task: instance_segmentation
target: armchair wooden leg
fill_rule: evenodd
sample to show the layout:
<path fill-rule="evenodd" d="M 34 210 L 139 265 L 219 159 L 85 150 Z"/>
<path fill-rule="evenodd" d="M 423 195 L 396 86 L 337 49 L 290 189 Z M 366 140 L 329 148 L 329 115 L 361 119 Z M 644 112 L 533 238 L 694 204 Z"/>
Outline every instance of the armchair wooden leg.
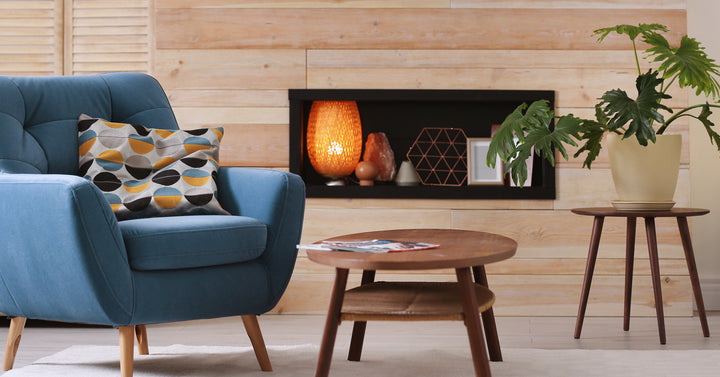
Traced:
<path fill-rule="evenodd" d="M 138 347 L 138 351 L 140 355 L 149 355 L 149 348 L 147 334 L 146 325 L 136 325 L 134 329 Z"/>
<path fill-rule="evenodd" d="M 272 371 L 272 367 L 257 319 L 257 315 L 243 315 L 242 318 L 244 326 L 249 337 L 259 364 L 262 371 Z"/>
<path fill-rule="evenodd" d="M 120 338 L 119 342 L 120 350 L 120 367 L 121 377 L 133 377 L 133 367 L 135 326 L 120 326 L 119 329 Z"/>
<path fill-rule="evenodd" d="M 13 317 L 10 324 L 3 362 L 3 372 L 12 369 L 19 345 L 21 339 L 21 335 L 27 319 L 23 317 Z"/>

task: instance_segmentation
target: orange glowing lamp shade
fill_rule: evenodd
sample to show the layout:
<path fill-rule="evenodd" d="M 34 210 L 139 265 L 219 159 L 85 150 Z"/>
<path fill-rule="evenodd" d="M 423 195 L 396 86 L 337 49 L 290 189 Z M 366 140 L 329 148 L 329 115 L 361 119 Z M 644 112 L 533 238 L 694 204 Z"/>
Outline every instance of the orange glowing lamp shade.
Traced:
<path fill-rule="evenodd" d="M 362 148 L 362 132 L 359 112 L 356 101 L 313 101 L 309 116 L 306 141 L 309 159 L 313 167 L 320 175 L 330 178 L 339 178 L 352 174 L 360 159 Z"/>

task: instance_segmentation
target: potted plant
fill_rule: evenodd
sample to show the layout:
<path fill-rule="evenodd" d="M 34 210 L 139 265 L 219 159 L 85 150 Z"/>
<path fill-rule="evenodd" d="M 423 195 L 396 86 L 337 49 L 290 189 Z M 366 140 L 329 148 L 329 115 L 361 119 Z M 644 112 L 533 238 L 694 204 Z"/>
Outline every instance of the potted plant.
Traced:
<path fill-rule="evenodd" d="M 512 180 L 522 186 L 528 177 L 526 161 L 534 151 L 554 165 L 556 149 L 567 160 L 566 145 L 581 146 L 573 157 L 586 153 L 583 166 L 589 169 L 602 148 L 601 143 L 606 133 L 614 181 L 621 203 L 639 202 L 653 205 L 667 203 L 671 206 L 679 169 L 680 147 L 680 135 L 666 135 L 665 132 L 672 123 L 683 116 L 698 119 L 705 128 L 712 142 L 720 149 L 720 135 L 713 130 L 714 124 L 708 119 L 712 108 L 720 107 L 717 103 L 706 102 L 692 105 L 675 112 L 661 102 L 672 97 L 667 92 L 671 86 L 689 87 L 715 101 L 720 93 L 718 65 L 709 58 L 698 41 L 685 35 L 677 47 L 672 47 L 661 33 L 669 31 L 666 26 L 658 24 L 640 24 L 638 25 L 619 25 L 594 31 L 600 43 L 611 33 L 626 35 L 632 43 L 638 74 L 636 81 L 637 96 L 633 98 L 622 89 L 613 89 L 603 93 L 595 107 L 595 119 L 581 119 L 572 114 L 556 116 L 545 100 L 521 105 L 508 115 L 492 139 L 487 156 L 487 165 L 494 167 L 498 156 L 506 164 Z M 637 38 L 649 45 L 643 57 L 654 67 L 645 72 L 641 71 L 636 43 Z M 669 172 L 671 189 L 657 190 L 659 174 Z M 619 168 L 629 168 L 644 160 L 643 156 L 649 157 L 647 164 L 638 166 L 639 172 L 630 172 L 629 177 L 623 177 Z M 627 183 L 632 190 L 649 182 L 651 193 L 631 193 L 619 186 Z M 676 150 L 668 152 L 663 149 L 667 145 Z M 633 154 L 635 149 L 640 150 L 640 155 Z"/>

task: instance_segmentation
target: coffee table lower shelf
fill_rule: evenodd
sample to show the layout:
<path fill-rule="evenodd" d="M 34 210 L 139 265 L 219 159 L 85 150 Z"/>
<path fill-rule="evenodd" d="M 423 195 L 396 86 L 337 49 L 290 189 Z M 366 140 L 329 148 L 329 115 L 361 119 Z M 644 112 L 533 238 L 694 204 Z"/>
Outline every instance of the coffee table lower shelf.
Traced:
<path fill-rule="evenodd" d="M 461 291 L 458 282 L 374 282 L 351 289 L 345 292 L 340 319 L 342 321 L 419 321 L 442 320 L 464 320 Z M 493 292 L 479 284 L 474 284 L 478 305 L 478 311 L 483 312 L 491 308 L 495 300 Z"/>

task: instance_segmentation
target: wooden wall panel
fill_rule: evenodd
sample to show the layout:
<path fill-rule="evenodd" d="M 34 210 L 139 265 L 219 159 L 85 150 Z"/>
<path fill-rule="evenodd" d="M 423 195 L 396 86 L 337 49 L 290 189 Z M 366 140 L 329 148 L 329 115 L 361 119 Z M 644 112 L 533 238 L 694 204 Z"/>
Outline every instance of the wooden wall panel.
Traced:
<path fill-rule="evenodd" d="M 686 0 L 559 0 L 457 0 L 452 0 L 452 7 L 455 8 L 554 8 L 577 9 L 645 9 L 649 8 L 662 9 L 686 9 Z"/>
<path fill-rule="evenodd" d="M 618 11 L 601 9 L 359 9 L 236 9 L 176 8 L 157 10 L 157 26 L 163 32 L 155 34 L 158 49 L 193 48 L 284 48 L 439 49 L 602 49 L 609 50 L 626 48 L 625 39 L 610 37 L 604 44 L 596 44 L 591 36 L 594 29 L 619 23 L 655 22 L 668 25 L 674 34 L 674 40 L 679 40 L 680 33 L 686 29 L 686 16 L 683 10 L 661 10 L 651 9 Z"/>
<path fill-rule="evenodd" d="M 488 275 L 490 287 L 496 294 L 495 314 L 499 316 L 569 316 L 576 315 L 583 275 Z M 325 274 L 315 273 L 311 274 L 295 273 L 291 284 L 272 313 L 293 313 L 326 314 L 334 277 L 332 269 L 328 269 Z M 622 316 L 624 278 L 620 276 L 607 276 L 597 275 L 593 281 L 586 316 Z M 692 311 L 692 303 L 686 300 L 687 291 L 691 290 L 688 276 L 677 276 L 663 275 L 661 280 L 663 296 L 665 316 L 683 316 Z M 655 316 L 650 276 L 637 276 L 633 285 L 633 298 L 631 310 L 634 316 Z M 377 281 L 409 280 L 417 277 L 406 275 L 385 275 L 378 273 Z M 436 281 L 454 281 L 454 275 L 424 275 L 421 280 Z M 351 272 L 347 287 L 359 286 L 360 274 Z"/>
<path fill-rule="evenodd" d="M 609 89 L 622 88 L 634 94 L 634 59 L 625 38 L 611 37 L 603 44 L 596 43 L 591 30 L 620 23 L 657 22 L 670 26 L 674 43 L 686 29 L 685 0 L 538 0 L 409 0 L 369 1 L 345 0 L 196 1 L 182 0 L 155 0 L 155 42 L 153 73 L 164 86 L 184 128 L 224 125 L 226 132 L 221 157 L 223 165 L 287 167 L 287 88 L 528 89 L 555 90 L 557 113 L 591 117 L 596 98 Z M 590 171 L 581 168 L 581 158 L 557 163 L 557 200 L 466 200 L 308 199 L 302 242 L 310 242 L 345 233 L 403 227 L 457 228 L 496 232 L 519 240 L 518 253 L 513 259 L 488 267 L 491 285 L 498 295 L 495 312 L 501 315 L 575 315 L 593 219 L 569 213 L 569 209 L 582 206 L 607 206 L 614 197 L 607 157 L 603 152 Z M 625 224 L 621 219 L 608 219 L 605 226 L 588 315 L 621 315 Z M 691 315 L 692 309 L 691 292 L 675 221 L 657 220 L 666 315 Z M 325 313 L 334 269 L 311 263 L 300 250 L 295 274 L 275 313 Z M 634 315 L 654 315 L 643 227 L 640 221 L 637 238 Z M 413 279 L 454 280 L 452 271 L 441 270 L 410 273 L 380 273 L 382 280 Z M 689 205 L 688 142 L 684 142 L 683 165 L 675 201 L 680 205 Z M 687 105 L 686 91 L 672 91 L 674 108 Z M 675 125 L 674 132 L 687 134 L 687 123 Z M 351 272 L 351 285 L 359 283 L 359 273 Z"/>
<path fill-rule="evenodd" d="M 197 0 L 156 0 L 157 8 L 187 8 L 196 7 L 219 8 L 332 8 L 447 8 L 451 5 L 451 0 L 204 0 L 201 5 Z"/>
<path fill-rule="evenodd" d="M 286 167 L 289 154 L 289 138 L 287 124 L 223 124 L 225 133 L 220 147 L 220 161 L 222 165 L 233 166 L 274 167 Z"/>
<path fill-rule="evenodd" d="M 151 0 L 112 1 L 74 0 L 65 0 L 66 15 L 65 25 L 66 41 L 64 71 L 66 75 L 76 75 L 119 71 L 148 72 L 152 71 L 151 41 L 152 37 Z"/>
<path fill-rule="evenodd" d="M 39 76 L 62 74 L 63 64 L 63 22 L 63 0 L 37 0 L 33 1 L 0 1 L 0 75 L 16 75 Z"/>
<path fill-rule="evenodd" d="M 222 49 L 211 50 L 158 50 L 156 59 L 155 74 L 167 89 L 283 89 L 305 86 L 305 51 L 296 49 L 248 50 Z"/>
<path fill-rule="evenodd" d="M 221 163 L 226 166 L 253 166 L 288 169 L 288 88 L 352 88 L 539 89 L 556 91 L 556 113 L 592 117 L 595 99 L 608 89 L 623 88 L 632 94 L 635 73 L 632 55 L 625 37 L 612 37 L 600 45 L 591 34 L 593 29 L 620 23 L 657 22 L 670 26 L 672 43 L 686 30 L 686 1 L 680 0 L 219 0 L 10 0 L 0 2 L 0 74 L 80 74 L 121 70 L 151 72 L 166 89 L 182 128 L 223 126 L 226 131 L 221 150 Z M 491 286 L 497 294 L 497 315 L 575 315 L 592 219 L 569 213 L 571 207 L 607 205 L 614 197 L 607 157 L 603 152 L 590 171 L 581 168 L 581 159 L 557 163 L 557 200 L 464 200 L 308 199 L 302 243 L 344 233 L 405 227 L 458 228 L 495 232 L 515 238 L 520 244 L 515 258 L 487 267 Z M 588 315 L 621 315 L 625 224 L 620 218 L 606 220 Z M 657 221 L 666 315 L 692 315 L 691 291 L 674 220 L 664 219 Z M 287 293 L 274 312 L 295 313 L 325 313 L 334 270 L 313 263 L 300 251 L 295 273 Z M 654 315 L 642 221 L 638 224 L 633 314 Z M 681 174 L 675 198 L 678 205 L 689 205 L 689 146 L 685 137 Z M 386 280 L 409 279 L 454 280 L 452 270 L 380 274 Z M 686 91 L 673 91 L 672 108 L 687 105 Z M 673 131 L 687 136 L 687 123 L 675 125 Z M 359 272 L 351 273 L 351 285 L 359 283 Z"/>

